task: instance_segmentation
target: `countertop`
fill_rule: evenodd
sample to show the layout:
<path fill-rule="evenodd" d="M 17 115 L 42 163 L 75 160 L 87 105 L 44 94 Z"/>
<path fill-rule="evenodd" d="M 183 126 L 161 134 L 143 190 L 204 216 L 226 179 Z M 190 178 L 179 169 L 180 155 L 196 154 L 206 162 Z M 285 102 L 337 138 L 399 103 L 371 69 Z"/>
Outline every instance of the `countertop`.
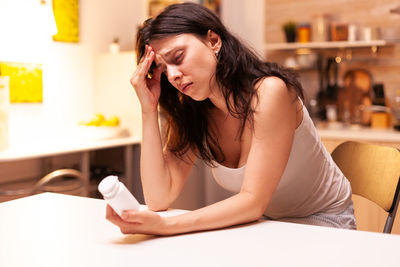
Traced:
<path fill-rule="evenodd" d="M 122 135 L 118 137 L 103 139 L 98 138 L 93 139 L 87 138 L 63 138 L 59 137 L 47 138 L 43 138 L 39 140 L 20 142 L 12 142 L 9 148 L 0 152 L 0 161 L 7 161 L 27 159 L 41 157 L 70 153 L 92 150 L 96 149 L 107 148 L 132 144 L 139 144 L 141 141 L 141 137 L 137 135 Z M 319 123 L 317 126 L 318 133 L 323 140 L 345 140 L 368 141 L 394 143 L 400 143 L 400 131 L 397 131 L 392 128 L 384 129 L 375 129 L 368 127 L 353 126 L 345 127 L 340 124 L 326 124 Z"/>
<path fill-rule="evenodd" d="M 129 132 L 120 131 L 114 137 L 107 131 L 102 132 L 99 128 L 95 131 L 82 131 L 78 133 L 70 131 L 66 134 L 61 135 L 55 134 L 33 139 L 12 140 L 6 150 L 0 151 L 0 162 L 28 159 L 40 157 L 52 156 L 62 154 L 72 153 L 122 146 L 131 145 L 140 143 L 142 137 L 137 134 L 132 136 Z"/>
<path fill-rule="evenodd" d="M 320 123 L 316 125 L 319 134 L 322 139 L 339 139 L 361 141 L 370 141 L 381 142 L 396 143 L 400 143 L 400 131 L 394 130 L 393 128 L 381 129 L 375 129 L 370 127 L 354 126 L 350 126 L 346 127 L 341 124 L 324 124 Z"/>

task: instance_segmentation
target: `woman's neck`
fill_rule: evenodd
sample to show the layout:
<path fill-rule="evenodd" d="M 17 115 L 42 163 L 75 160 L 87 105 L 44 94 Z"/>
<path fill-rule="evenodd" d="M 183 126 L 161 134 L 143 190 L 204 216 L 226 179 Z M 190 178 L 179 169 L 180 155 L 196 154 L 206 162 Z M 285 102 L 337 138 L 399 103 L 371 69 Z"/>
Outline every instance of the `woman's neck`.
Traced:
<path fill-rule="evenodd" d="M 227 106 L 226 100 L 221 90 L 219 88 L 217 89 L 212 91 L 211 95 L 209 97 L 210 100 L 217 109 L 218 109 L 219 113 L 226 115 L 230 114 Z"/>

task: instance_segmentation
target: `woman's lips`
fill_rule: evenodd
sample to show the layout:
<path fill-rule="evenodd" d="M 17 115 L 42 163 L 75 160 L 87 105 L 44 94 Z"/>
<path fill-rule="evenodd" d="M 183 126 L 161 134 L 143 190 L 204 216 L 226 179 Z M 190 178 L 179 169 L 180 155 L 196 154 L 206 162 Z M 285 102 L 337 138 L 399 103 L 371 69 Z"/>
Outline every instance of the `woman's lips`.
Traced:
<path fill-rule="evenodd" d="M 188 83 L 186 84 L 181 87 L 181 92 L 185 93 L 186 92 L 189 90 L 193 83 Z"/>

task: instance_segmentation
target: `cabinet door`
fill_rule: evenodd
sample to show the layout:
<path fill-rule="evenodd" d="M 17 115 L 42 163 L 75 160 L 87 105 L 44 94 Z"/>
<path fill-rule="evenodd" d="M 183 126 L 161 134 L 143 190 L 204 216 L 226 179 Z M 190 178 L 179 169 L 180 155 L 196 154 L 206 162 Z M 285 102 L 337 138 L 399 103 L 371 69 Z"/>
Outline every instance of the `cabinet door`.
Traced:
<path fill-rule="evenodd" d="M 357 195 L 353 195 L 353 199 L 356 219 L 357 223 L 357 229 L 363 231 L 382 232 L 384 227 L 387 216 L 387 213 L 381 209 L 378 205 L 364 198 Z M 340 144 L 347 140 L 333 139 L 321 139 L 326 148 L 329 153 L 330 153 Z M 395 147 L 399 149 L 400 144 L 396 143 L 382 142 L 362 141 L 366 143 L 376 144 Z M 395 221 L 393 226 L 392 233 L 400 234 L 400 220 L 398 215 Z"/>

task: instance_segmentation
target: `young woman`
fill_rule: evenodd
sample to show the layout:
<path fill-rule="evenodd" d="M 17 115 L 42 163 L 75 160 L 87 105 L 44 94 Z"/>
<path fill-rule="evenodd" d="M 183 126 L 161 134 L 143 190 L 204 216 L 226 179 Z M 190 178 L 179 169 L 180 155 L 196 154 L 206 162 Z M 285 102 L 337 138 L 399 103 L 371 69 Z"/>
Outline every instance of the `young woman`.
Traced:
<path fill-rule="evenodd" d="M 138 67 L 132 77 L 131 82 L 141 103 L 143 123 L 143 137 L 141 151 L 141 178 L 148 211 L 125 211 L 120 218 L 108 205 L 106 218 L 119 227 L 123 233 L 138 233 L 167 235 L 220 228 L 255 221 L 264 216 L 270 219 L 351 229 L 355 228 L 350 185 L 325 149 L 302 102 L 303 97 L 302 88 L 293 73 L 274 64 L 262 61 L 226 29 L 217 16 L 202 6 L 191 3 L 171 5 L 154 19 L 147 20 L 139 31 L 137 38 Z M 197 157 L 206 162 L 218 183 L 227 189 L 237 193 L 231 197 L 206 207 L 173 217 L 160 217 L 155 211 L 166 210 L 180 193 Z M 160 135 L 158 106 L 160 112 L 166 117 L 165 142 Z"/>

